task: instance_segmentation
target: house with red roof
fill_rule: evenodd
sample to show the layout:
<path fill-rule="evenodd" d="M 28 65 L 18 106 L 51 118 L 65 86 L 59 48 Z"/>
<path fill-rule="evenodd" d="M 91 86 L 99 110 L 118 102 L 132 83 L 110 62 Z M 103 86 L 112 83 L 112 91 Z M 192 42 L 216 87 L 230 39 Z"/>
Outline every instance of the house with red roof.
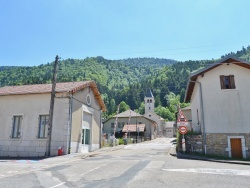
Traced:
<path fill-rule="evenodd" d="M 114 133 L 114 132 L 119 133 L 120 133 L 122 137 L 125 133 L 131 138 L 135 138 L 136 140 L 136 136 L 140 136 L 138 137 L 142 139 L 140 140 L 148 140 L 155 139 L 156 137 L 156 133 L 157 123 L 149 118 L 146 117 L 130 109 L 127 110 L 116 115 L 108 119 L 103 122 L 103 133 L 110 135 Z"/>
<path fill-rule="evenodd" d="M 96 150 L 100 147 L 101 139 L 101 120 L 102 112 L 107 110 L 98 90 L 96 83 L 93 81 L 83 81 L 79 82 L 56 83 L 54 109 L 51 133 L 51 141 L 48 135 L 50 133 L 49 120 L 49 114 L 52 84 L 25 85 L 17 86 L 8 86 L 0 88 L 0 125 L 1 129 L 0 134 L 0 156 L 5 157 L 43 157 L 48 155 L 53 156 L 58 155 L 58 149 L 63 148 L 63 154 L 87 152 Z"/>

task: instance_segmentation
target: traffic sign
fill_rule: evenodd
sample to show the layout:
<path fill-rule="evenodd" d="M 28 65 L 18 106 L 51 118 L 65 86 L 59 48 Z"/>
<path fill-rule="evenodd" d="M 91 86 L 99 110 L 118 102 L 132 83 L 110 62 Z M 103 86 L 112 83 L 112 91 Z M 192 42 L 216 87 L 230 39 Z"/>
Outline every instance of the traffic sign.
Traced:
<path fill-rule="evenodd" d="M 186 117 L 182 111 L 181 110 L 180 108 L 179 112 L 179 116 L 177 120 L 177 125 L 178 127 L 183 126 L 188 126 L 188 121 Z"/>
<path fill-rule="evenodd" d="M 180 134 L 186 134 L 188 130 L 186 126 L 180 126 L 179 129 Z"/>
<path fill-rule="evenodd" d="M 177 127 L 184 126 L 188 126 L 188 122 L 177 122 Z"/>

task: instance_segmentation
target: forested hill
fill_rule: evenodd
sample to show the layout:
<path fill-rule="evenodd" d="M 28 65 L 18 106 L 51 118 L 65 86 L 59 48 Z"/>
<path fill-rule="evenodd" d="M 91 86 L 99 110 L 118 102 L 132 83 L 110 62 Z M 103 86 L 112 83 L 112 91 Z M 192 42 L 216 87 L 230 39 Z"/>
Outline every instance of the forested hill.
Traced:
<path fill-rule="evenodd" d="M 182 101 L 184 97 L 188 77 L 191 72 L 214 62 L 214 60 L 194 61 L 177 62 L 177 61 L 167 59 L 151 58 L 132 58 L 120 60 L 107 60 L 100 56 L 81 59 L 71 59 L 61 60 L 59 63 L 58 82 L 62 82 L 88 80 L 95 80 L 102 95 L 108 110 L 107 115 L 113 114 L 116 110 L 117 105 L 123 100 L 132 109 L 139 109 L 140 113 L 143 113 L 143 104 L 145 93 L 150 87 L 156 100 L 157 113 L 165 118 L 169 120 L 173 119 L 173 113 L 174 109 L 171 110 L 168 98 L 170 94 L 176 96 L 180 95 L 180 100 Z M 51 83 L 53 68 L 53 63 L 48 63 L 37 66 L 29 67 L 16 67 L 0 66 L 0 86 L 13 85 L 35 84 L 46 83 Z M 230 55 L 249 61 L 250 55 L 250 47 L 244 48 L 239 52 L 226 54 L 224 57 Z"/>

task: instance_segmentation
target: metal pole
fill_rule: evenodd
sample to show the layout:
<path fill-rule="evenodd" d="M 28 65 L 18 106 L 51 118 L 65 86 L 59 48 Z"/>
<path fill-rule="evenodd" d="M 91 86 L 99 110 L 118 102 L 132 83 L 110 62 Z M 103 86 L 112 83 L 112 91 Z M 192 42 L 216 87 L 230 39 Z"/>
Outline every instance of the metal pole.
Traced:
<path fill-rule="evenodd" d="M 52 127 L 53 118 L 54 104 L 55 95 L 56 81 L 57 77 L 58 63 L 59 57 L 58 54 L 55 58 L 54 70 L 53 74 L 52 85 L 51 100 L 50 103 L 49 118 L 49 122 L 48 127 L 49 125 L 48 136 L 49 137 L 48 144 L 48 149 L 47 154 L 48 158 L 50 156 L 51 144 Z"/>
<path fill-rule="evenodd" d="M 69 117 L 70 115 L 69 119 L 70 117 L 69 126 L 69 133 L 68 148 L 68 152 L 67 150 L 68 154 L 70 154 L 71 144 L 71 139 L 72 125 L 72 117 L 73 103 L 73 96 L 71 93 L 70 97 L 69 101 L 70 100 L 69 104 L 70 102 L 69 106 L 70 104 L 70 112 Z"/>
<path fill-rule="evenodd" d="M 136 113 L 136 132 L 137 130 L 137 111 Z M 137 142 L 137 133 L 136 135 L 136 144 Z"/>

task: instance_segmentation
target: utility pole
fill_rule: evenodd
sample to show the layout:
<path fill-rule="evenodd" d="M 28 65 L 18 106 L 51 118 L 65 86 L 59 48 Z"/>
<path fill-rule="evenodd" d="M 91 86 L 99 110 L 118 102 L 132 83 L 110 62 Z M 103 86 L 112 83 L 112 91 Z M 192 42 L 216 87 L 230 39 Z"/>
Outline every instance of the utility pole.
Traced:
<path fill-rule="evenodd" d="M 113 146 L 115 146 L 115 138 L 116 140 L 115 135 L 116 129 L 118 121 L 118 117 L 120 105 L 120 103 L 117 108 L 117 112 L 116 116 L 117 114 L 114 126 L 113 137 Z"/>
<path fill-rule="evenodd" d="M 48 158 L 50 156 L 51 144 L 52 127 L 53 117 L 54 106 L 55 92 L 57 78 L 58 62 L 59 59 L 58 54 L 55 58 L 54 70 L 53 74 L 52 85 L 51 97 L 50 106 L 49 115 L 49 119 L 48 128 L 49 126 L 48 132 L 48 136 L 49 138 L 48 143 L 47 154 Z"/>
<path fill-rule="evenodd" d="M 137 135 L 138 131 L 137 124 L 137 111 L 136 114 L 136 144 L 137 142 L 137 138 L 138 140 Z"/>

